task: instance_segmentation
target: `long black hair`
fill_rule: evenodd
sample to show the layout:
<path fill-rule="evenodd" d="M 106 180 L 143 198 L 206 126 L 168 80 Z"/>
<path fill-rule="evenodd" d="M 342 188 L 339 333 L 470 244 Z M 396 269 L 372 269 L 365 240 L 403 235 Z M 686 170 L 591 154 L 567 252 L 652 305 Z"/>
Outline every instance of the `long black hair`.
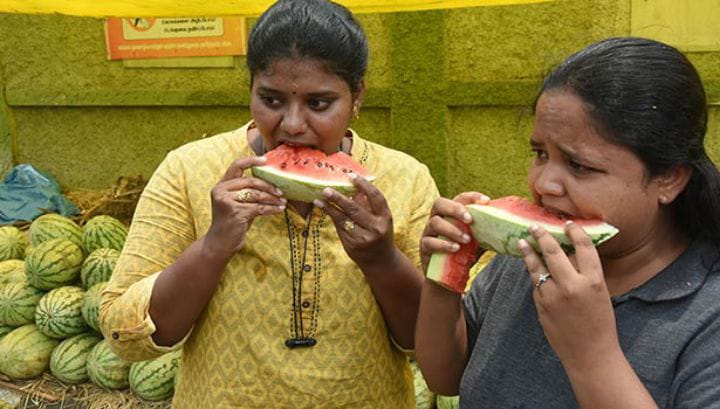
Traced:
<path fill-rule="evenodd" d="M 588 113 L 601 135 L 612 142 L 630 149 L 644 164 L 649 177 L 663 175 L 678 166 L 689 166 L 693 171 L 687 186 L 671 205 L 679 228 L 684 229 L 691 238 L 699 237 L 720 242 L 720 172 L 705 151 L 704 140 L 707 129 L 707 105 L 704 87 L 694 66 L 680 51 L 666 44 L 644 38 L 624 37 L 604 40 L 593 44 L 574 54 L 553 70 L 543 83 L 538 98 L 543 92 L 558 89 L 573 93 L 584 101 Z"/>
<path fill-rule="evenodd" d="M 325 0 L 279 0 L 262 14 L 251 31 L 248 43 L 247 63 L 251 76 L 268 68 L 275 61 L 285 58 L 314 58 L 324 62 L 328 70 L 338 75 L 350 86 L 351 91 L 355 93 L 366 72 L 368 60 L 368 45 L 365 33 L 350 11 L 341 5 Z"/>

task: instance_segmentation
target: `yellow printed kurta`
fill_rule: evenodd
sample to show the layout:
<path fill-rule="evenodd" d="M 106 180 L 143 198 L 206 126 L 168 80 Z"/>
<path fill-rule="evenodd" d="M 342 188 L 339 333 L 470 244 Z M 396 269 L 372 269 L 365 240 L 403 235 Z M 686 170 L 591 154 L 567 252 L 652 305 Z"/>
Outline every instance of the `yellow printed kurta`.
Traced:
<path fill-rule="evenodd" d="M 377 303 L 361 271 L 344 252 L 331 218 L 316 208 L 307 220 L 295 212 L 256 218 L 247 235 L 244 248 L 228 262 L 216 292 L 183 345 L 184 353 L 173 404 L 175 408 L 346 408 L 401 409 L 414 407 L 412 380 L 406 356 L 393 345 Z M 211 221 L 210 191 L 234 159 L 253 155 L 247 143 L 247 127 L 197 141 L 171 152 L 153 175 L 138 204 L 127 241 L 101 305 L 101 325 L 113 349 L 128 360 L 148 359 L 168 350 L 155 345 L 150 336 L 156 328 L 148 314 L 150 296 L 157 274 L 175 261 L 188 246 L 207 232 Z M 418 241 L 438 192 L 426 167 L 407 155 L 355 137 L 351 155 L 377 177 L 374 183 L 385 195 L 392 212 L 396 245 L 415 263 L 419 265 Z M 316 346 L 288 349 L 285 340 L 300 335 L 316 339 Z M 293 267 L 296 273 L 293 292 Z"/>

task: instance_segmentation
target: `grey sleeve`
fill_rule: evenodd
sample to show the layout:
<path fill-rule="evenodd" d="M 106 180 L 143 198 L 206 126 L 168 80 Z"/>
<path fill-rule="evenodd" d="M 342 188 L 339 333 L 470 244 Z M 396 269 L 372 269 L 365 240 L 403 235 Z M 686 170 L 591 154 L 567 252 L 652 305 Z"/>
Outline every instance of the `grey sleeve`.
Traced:
<path fill-rule="evenodd" d="M 715 316 L 707 319 L 708 324 L 690 341 L 677 361 L 675 376 L 671 388 L 667 409 L 720 409 L 720 317 Z"/>
<path fill-rule="evenodd" d="M 472 351 L 487 311 L 487 308 L 492 298 L 502 271 L 507 263 L 508 258 L 505 256 L 498 255 L 480 272 L 472 284 L 470 289 L 465 295 L 463 300 L 464 312 L 466 322 L 468 346 L 468 351 Z"/>

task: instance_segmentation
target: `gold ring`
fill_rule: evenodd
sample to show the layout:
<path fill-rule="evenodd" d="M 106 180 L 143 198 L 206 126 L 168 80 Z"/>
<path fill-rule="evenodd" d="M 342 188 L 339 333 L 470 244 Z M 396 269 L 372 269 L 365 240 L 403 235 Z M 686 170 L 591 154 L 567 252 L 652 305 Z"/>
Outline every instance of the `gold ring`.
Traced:
<path fill-rule="evenodd" d="M 355 228 L 355 224 L 354 222 L 350 220 L 346 220 L 343 224 L 343 229 L 347 232 L 352 232 Z"/>
<path fill-rule="evenodd" d="M 235 200 L 239 202 L 247 202 L 250 198 L 252 195 L 251 189 L 243 188 L 235 193 Z"/>

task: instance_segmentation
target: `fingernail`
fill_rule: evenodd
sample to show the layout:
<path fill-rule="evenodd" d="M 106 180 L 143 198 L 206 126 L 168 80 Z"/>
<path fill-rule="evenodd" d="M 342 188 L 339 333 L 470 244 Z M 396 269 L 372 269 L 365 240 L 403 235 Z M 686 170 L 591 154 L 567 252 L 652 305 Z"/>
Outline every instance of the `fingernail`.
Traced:
<path fill-rule="evenodd" d="M 283 196 L 284 194 L 285 193 L 281 190 L 276 188 L 275 190 L 275 194 L 278 196 Z"/>
<path fill-rule="evenodd" d="M 331 189 L 329 188 L 324 188 L 322 194 L 323 192 L 323 196 L 327 198 L 331 198 L 333 195 L 333 193 Z"/>
<path fill-rule="evenodd" d="M 490 199 L 489 197 L 483 194 L 481 194 L 481 200 L 485 201 L 489 201 Z"/>
<path fill-rule="evenodd" d="M 280 201 L 283 205 L 287 203 L 287 200 L 284 198 L 280 198 Z"/>
<path fill-rule="evenodd" d="M 463 234 L 462 237 L 463 243 L 469 243 L 471 239 L 469 235 L 467 234 Z"/>
<path fill-rule="evenodd" d="M 267 160 L 268 159 L 264 156 L 261 156 L 257 157 L 258 161 L 262 162 L 266 162 Z"/>
<path fill-rule="evenodd" d="M 286 206 L 283 204 L 284 205 L 280 205 L 279 204 L 278 209 L 282 211 L 285 210 Z"/>
<path fill-rule="evenodd" d="M 314 206 L 322 209 L 323 208 L 325 207 L 325 203 L 323 201 L 315 199 L 313 202 Z"/>
<path fill-rule="evenodd" d="M 462 215 L 462 217 L 464 222 L 466 223 L 470 223 L 472 222 L 472 218 L 470 214 L 466 212 Z"/>
<path fill-rule="evenodd" d="M 566 220 L 565 223 L 566 226 L 568 226 L 574 223 L 573 220 Z"/>
<path fill-rule="evenodd" d="M 535 224 L 532 224 L 529 228 L 530 233 L 536 238 L 539 232 L 539 226 Z"/>
<path fill-rule="evenodd" d="M 460 249 L 460 245 L 456 243 L 453 243 L 449 246 L 451 247 L 451 251 L 455 252 L 459 250 Z"/>
<path fill-rule="evenodd" d="M 357 178 L 358 177 L 357 174 L 353 173 L 354 172 L 350 172 L 346 175 L 352 180 L 353 180 Z"/>
<path fill-rule="evenodd" d="M 522 255 L 526 255 L 529 253 L 530 247 L 528 242 L 524 239 L 520 239 L 519 241 L 518 239 L 517 245 L 519 250 Z"/>

